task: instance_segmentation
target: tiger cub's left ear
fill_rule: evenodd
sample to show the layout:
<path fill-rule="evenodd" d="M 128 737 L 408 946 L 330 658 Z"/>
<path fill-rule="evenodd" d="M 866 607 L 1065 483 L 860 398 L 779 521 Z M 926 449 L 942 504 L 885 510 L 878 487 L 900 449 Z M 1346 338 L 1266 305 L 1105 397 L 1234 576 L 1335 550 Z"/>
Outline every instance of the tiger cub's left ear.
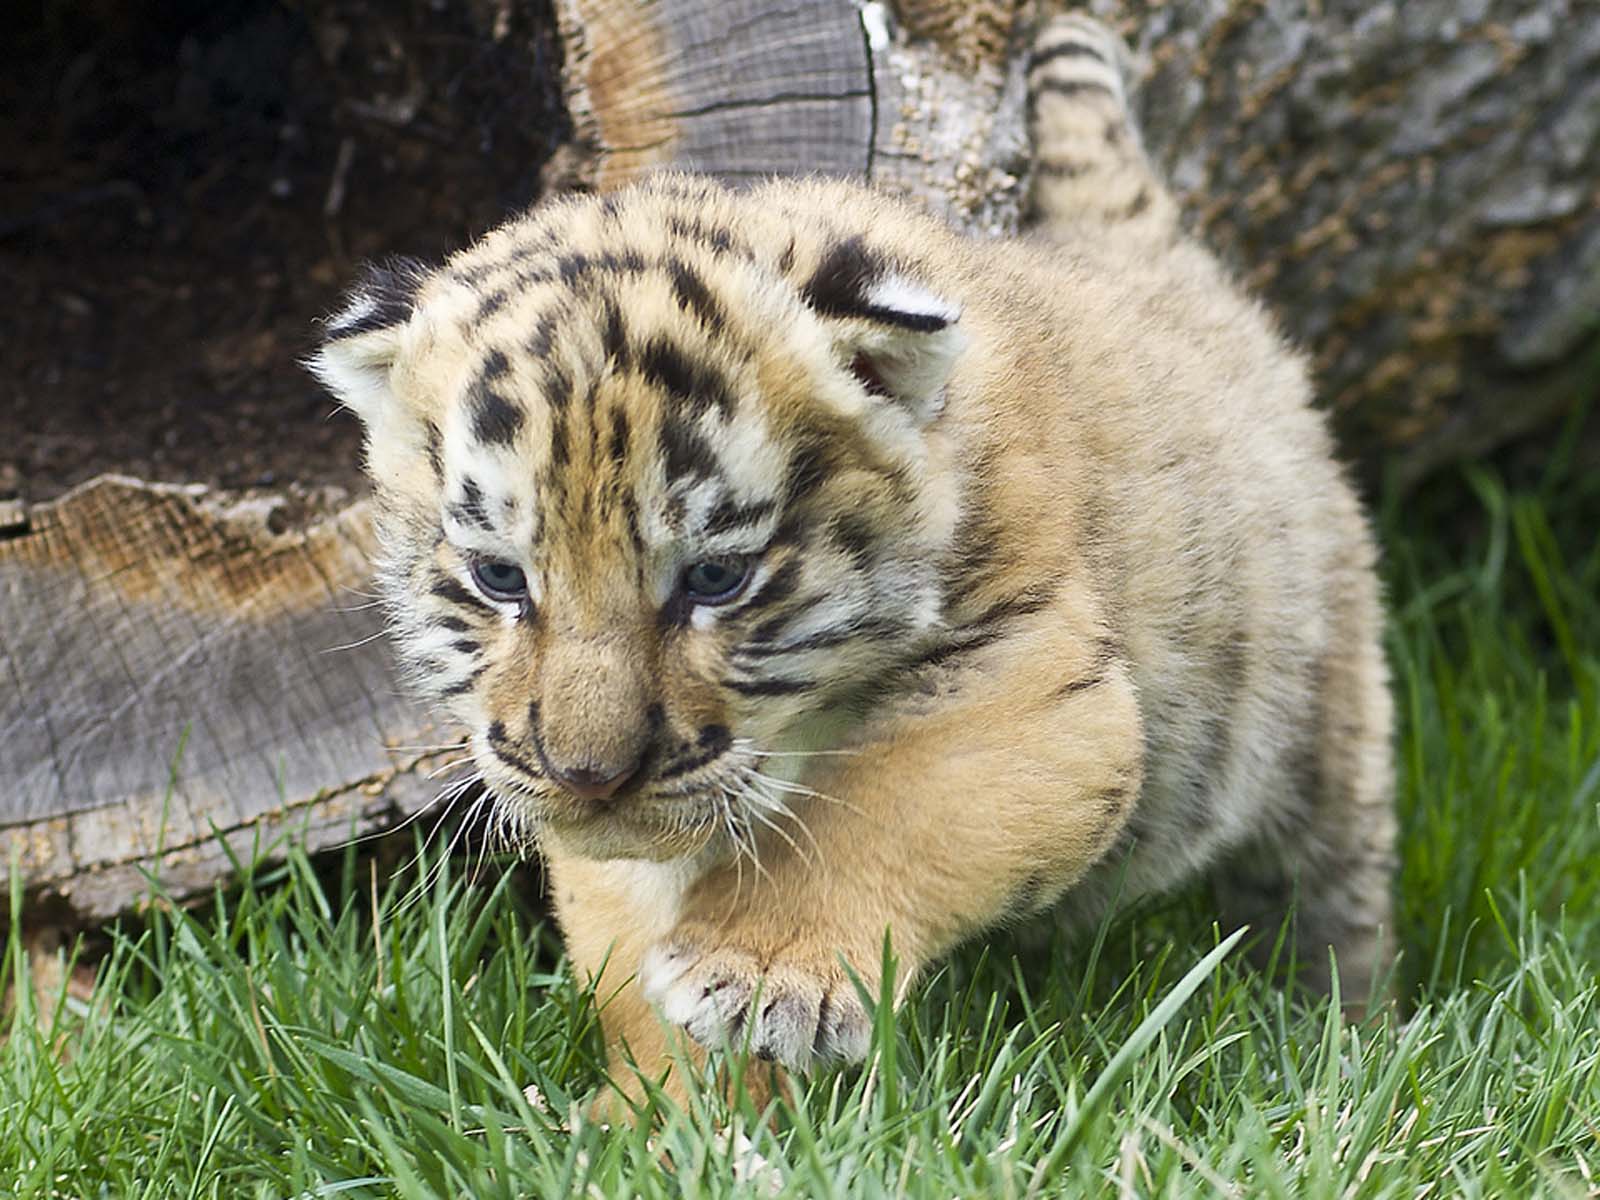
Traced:
<path fill-rule="evenodd" d="M 961 309 L 884 260 L 856 236 L 832 248 L 800 291 L 806 303 L 835 327 L 840 350 L 848 357 L 851 372 L 870 395 L 887 399 L 907 411 L 919 425 L 928 423 L 942 410 L 948 377 L 967 340 L 958 326 Z"/>

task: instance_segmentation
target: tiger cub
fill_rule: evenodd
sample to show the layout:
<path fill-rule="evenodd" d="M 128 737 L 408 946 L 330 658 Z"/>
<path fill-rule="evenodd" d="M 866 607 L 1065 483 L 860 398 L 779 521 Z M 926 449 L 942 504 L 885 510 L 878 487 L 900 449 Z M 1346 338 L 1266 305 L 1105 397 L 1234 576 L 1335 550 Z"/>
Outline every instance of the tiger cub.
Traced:
<path fill-rule="evenodd" d="M 1090 920 L 1115 894 L 1136 898 L 1213 870 L 1224 920 L 1272 932 L 1293 899 L 1298 958 L 1324 988 L 1332 947 L 1346 1001 L 1365 1002 L 1383 976 L 1393 862 L 1389 701 L 1371 535 L 1310 398 L 1304 364 L 1206 251 L 1179 231 L 1175 204 L 1147 161 L 1125 100 L 1122 45 L 1094 21 L 1069 15 L 1044 27 L 1030 60 L 1033 227 L 1022 240 L 975 241 L 853 182 L 777 180 L 739 191 L 691 175 L 665 174 L 608 195 L 559 197 L 503 225 L 435 270 L 407 261 L 371 270 L 328 324 L 311 369 L 365 424 L 386 598 L 400 655 L 414 683 L 468 729 L 475 764 L 501 811 L 543 853 L 573 962 L 597 979 L 609 1044 L 655 1075 L 686 1045 L 742 1047 L 794 1070 L 863 1058 L 871 1026 L 844 964 L 875 988 L 887 930 L 907 982 L 965 938 L 1049 909 Z"/>

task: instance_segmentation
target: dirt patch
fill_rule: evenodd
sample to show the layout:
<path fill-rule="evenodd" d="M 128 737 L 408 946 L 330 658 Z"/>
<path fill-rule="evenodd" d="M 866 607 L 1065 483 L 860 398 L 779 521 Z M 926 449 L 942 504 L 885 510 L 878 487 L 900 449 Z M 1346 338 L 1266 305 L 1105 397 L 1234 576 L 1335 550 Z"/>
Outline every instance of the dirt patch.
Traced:
<path fill-rule="evenodd" d="M 191 0 L 155 6 L 49 0 L 6 16 L 8 52 L 0 60 L 0 163 L 0 273 L 10 294 L 0 326 L 0 488 L 39 502 L 105 470 L 233 487 L 278 485 L 288 480 L 359 488 L 359 432 L 296 364 L 313 342 L 315 318 L 330 311 L 360 260 L 397 252 L 434 260 L 536 198 L 540 168 L 568 132 L 559 89 L 558 45 L 548 0 L 497 0 L 399 5 L 332 0 Z"/>

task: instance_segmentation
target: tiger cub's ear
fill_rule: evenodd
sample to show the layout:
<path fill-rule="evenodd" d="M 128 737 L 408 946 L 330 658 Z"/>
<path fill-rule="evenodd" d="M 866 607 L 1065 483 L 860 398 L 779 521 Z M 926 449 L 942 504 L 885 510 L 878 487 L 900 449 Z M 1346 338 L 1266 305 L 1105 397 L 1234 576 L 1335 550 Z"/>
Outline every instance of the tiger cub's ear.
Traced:
<path fill-rule="evenodd" d="M 364 267 L 360 278 L 347 294 L 342 308 L 327 320 L 325 342 L 304 364 L 344 406 L 355 412 L 370 429 L 391 399 L 390 370 L 398 357 L 406 324 L 413 312 L 419 290 L 429 274 L 429 268 L 415 259 L 397 258 Z"/>
<path fill-rule="evenodd" d="M 868 248 L 860 235 L 836 245 L 824 258 L 800 292 L 805 303 L 834 326 L 838 344 L 858 381 L 869 394 L 889 400 L 907 411 L 919 425 L 928 423 L 942 410 L 946 383 L 955 362 L 967 340 L 958 326 L 961 310 Z"/>

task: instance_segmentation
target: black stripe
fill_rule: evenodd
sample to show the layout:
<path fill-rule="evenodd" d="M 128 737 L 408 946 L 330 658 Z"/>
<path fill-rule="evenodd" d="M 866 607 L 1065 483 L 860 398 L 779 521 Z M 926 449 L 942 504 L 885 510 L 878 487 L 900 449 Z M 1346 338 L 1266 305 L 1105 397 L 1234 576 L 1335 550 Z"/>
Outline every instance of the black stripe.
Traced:
<path fill-rule="evenodd" d="M 882 259 L 866 246 L 864 237 L 856 235 L 831 247 L 801 290 L 802 299 L 820 314 L 828 316 L 846 316 L 860 314 L 865 290 L 884 271 Z"/>
<path fill-rule="evenodd" d="M 498 288 L 482 298 L 477 307 L 474 318 L 474 322 L 481 322 L 503 308 L 508 298 L 508 291 L 504 288 Z"/>
<path fill-rule="evenodd" d="M 570 460 L 570 452 L 567 435 L 567 422 L 559 412 L 552 412 L 550 431 L 550 448 L 551 462 L 554 468 L 559 469 L 567 465 Z"/>
<path fill-rule="evenodd" d="M 775 502 L 770 500 L 759 501 L 748 505 L 737 505 L 729 497 L 723 496 L 708 514 L 703 532 L 708 535 L 716 534 L 757 524 L 772 514 L 775 509 Z"/>
<path fill-rule="evenodd" d="M 433 421 L 427 421 L 425 427 L 425 451 L 437 485 L 442 484 L 444 475 L 442 453 L 442 437 L 438 426 Z"/>
<path fill-rule="evenodd" d="M 771 696 L 797 694 L 812 690 L 816 685 L 814 681 L 785 679 L 777 679 L 750 681 L 728 679 L 722 681 L 724 685 L 741 694 L 749 696 Z"/>
<path fill-rule="evenodd" d="M 493 380 L 507 373 L 510 367 L 505 356 L 499 349 L 490 353 L 481 372 L 470 388 L 466 402 L 471 416 L 472 433 L 478 441 L 491 445 L 510 446 L 523 425 L 524 415 L 520 407 L 509 401 L 491 386 Z"/>
<path fill-rule="evenodd" d="M 491 743 L 491 749 L 497 758 L 531 779 L 545 779 L 544 773 L 533 766 L 528 760 L 504 746 L 499 744 Z"/>
<path fill-rule="evenodd" d="M 630 543 L 635 553 L 635 557 L 642 571 L 642 563 L 645 553 L 645 548 L 640 525 L 638 500 L 630 487 L 622 493 L 622 506 L 625 523 Z"/>
<path fill-rule="evenodd" d="M 605 306 L 605 316 L 602 328 L 602 345 L 604 353 L 617 371 L 624 371 L 628 369 L 630 358 L 628 350 L 625 328 L 620 308 L 614 301 L 608 299 Z"/>
<path fill-rule="evenodd" d="M 1064 42 L 1033 53 L 1028 61 L 1027 70 L 1029 74 L 1052 62 L 1069 58 L 1088 58 L 1105 64 L 1106 60 L 1100 52 L 1091 46 L 1076 42 Z"/>
<path fill-rule="evenodd" d="M 1013 619 L 1039 612 L 1051 603 L 1055 595 L 1055 587 L 1045 588 L 1034 587 L 1025 589 L 992 604 L 972 620 L 962 623 L 956 627 L 957 632 L 976 632 Z"/>
<path fill-rule="evenodd" d="M 1094 688 L 1106 682 L 1111 665 L 1122 656 L 1122 646 L 1118 640 L 1108 637 L 1096 638 L 1094 651 L 1088 668 L 1084 674 L 1057 687 L 1052 694 L 1053 699 L 1061 699 Z"/>
<path fill-rule="evenodd" d="M 556 321 L 553 314 L 546 313 L 540 316 L 525 346 L 529 355 L 535 358 L 543 358 L 549 354 L 554 338 Z"/>
<path fill-rule="evenodd" d="M 473 627 L 467 622 L 457 617 L 447 615 L 429 622 L 430 625 L 436 626 L 450 632 L 463 633 L 470 632 Z"/>
<path fill-rule="evenodd" d="M 832 246 L 801 291 L 802 297 L 820 315 L 839 317 L 860 317 L 920 332 L 935 332 L 949 325 L 948 319 L 940 315 L 891 309 L 869 303 L 866 294 L 872 284 L 885 274 L 887 267 L 881 256 L 867 247 L 861 234 Z"/>
<path fill-rule="evenodd" d="M 500 349 L 493 349 L 486 355 L 479 376 L 480 382 L 488 383 L 510 372 L 510 364 L 506 355 Z"/>
<path fill-rule="evenodd" d="M 485 668 L 481 666 L 471 671 L 467 676 L 443 689 L 439 693 L 440 698 L 451 698 L 463 694 L 472 689 L 484 672 Z"/>
<path fill-rule="evenodd" d="M 876 532 L 870 520 L 861 512 L 848 512 L 834 519 L 830 524 L 827 531 L 829 539 L 845 552 L 858 570 L 864 571 L 870 568 L 875 558 Z"/>
<path fill-rule="evenodd" d="M 1135 197 L 1121 215 L 1122 220 L 1131 220 L 1138 217 L 1146 211 L 1150 204 L 1150 194 L 1146 187 L 1141 186 Z"/>
<path fill-rule="evenodd" d="M 544 382 L 544 398 L 551 408 L 557 411 L 565 409 L 570 402 L 572 391 L 572 380 L 564 370 L 552 363 L 547 371 Z"/>
<path fill-rule="evenodd" d="M 1092 689 L 1104 683 L 1108 676 L 1103 669 L 1093 670 L 1090 674 L 1070 681 L 1058 687 L 1052 694 L 1052 699 L 1060 699 Z"/>
<path fill-rule="evenodd" d="M 806 443 L 797 448 L 786 465 L 784 485 L 784 502 L 786 508 L 791 508 L 822 486 L 829 476 L 830 467 L 826 453 L 819 443 Z"/>
<path fill-rule="evenodd" d="M 740 613 L 755 611 L 786 599 L 793 594 L 798 586 L 801 572 L 800 558 L 792 557 L 771 575 L 756 593 L 739 608 Z"/>
<path fill-rule="evenodd" d="M 790 622 L 793 618 L 787 614 L 766 623 L 753 632 L 748 642 L 736 648 L 733 654 L 753 658 L 766 658 L 830 647 L 854 641 L 874 641 L 902 635 L 905 630 L 902 624 L 886 621 L 871 621 L 818 631 L 792 642 L 771 645 L 772 635 L 781 630 L 782 625 Z M 774 621 L 781 622 L 776 630 L 767 631 Z M 757 637 L 765 631 L 769 636 Z"/>
<path fill-rule="evenodd" d="M 467 655 L 477 655 L 481 650 L 481 643 L 471 639 L 460 639 L 451 644 L 452 649 Z"/>
<path fill-rule="evenodd" d="M 668 482 L 685 477 L 696 479 L 711 478 L 719 475 L 719 462 L 707 440 L 684 421 L 667 417 L 662 423 L 658 436 L 658 443 L 662 454 Z"/>
<path fill-rule="evenodd" d="M 745 647 L 771 642 L 781 635 L 785 629 L 827 601 L 827 595 L 815 595 L 792 605 L 782 613 L 768 618 L 755 628 L 744 643 Z"/>
<path fill-rule="evenodd" d="M 580 252 L 574 252 L 560 257 L 557 261 L 556 268 L 561 282 L 570 285 L 580 276 L 588 272 L 594 264 L 589 256 Z"/>
<path fill-rule="evenodd" d="M 470 592 L 454 579 L 447 576 L 438 579 L 429 589 L 431 594 L 448 602 L 484 613 L 493 615 L 496 610 L 484 600 Z"/>
<path fill-rule="evenodd" d="M 675 258 L 668 258 L 666 265 L 674 293 L 680 305 L 693 311 L 707 328 L 713 331 L 719 331 L 725 326 L 725 318 L 720 306 L 703 281 L 687 263 Z"/>
<path fill-rule="evenodd" d="M 1045 79 L 1033 86 L 1030 95 L 1030 101 L 1039 95 L 1052 95 L 1070 98 L 1083 95 L 1096 94 L 1114 98 L 1115 94 L 1109 85 L 1103 82 L 1090 80 L 1073 80 Z"/>
<path fill-rule="evenodd" d="M 486 530 L 492 530 L 494 526 L 487 513 L 482 492 L 471 476 L 463 476 L 460 481 L 461 501 L 449 506 L 450 514 L 463 523 L 472 524 Z"/>
<path fill-rule="evenodd" d="M 672 397 L 696 412 L 715 406 L 725 418 L 731 415 L 734 407 L 733 395 L 726 382 L 715 369 L 703 364 L 696 364 L 679 349 L 663 337 L 657 337 L 650 342 L 641 355 L 639 365 L 641 373 L 649 380 L 662 388 Z"/>
<path fill-rule="evenodd" d="M 358 319 L 330 333 L 330 340 L 338 340 L 403 323 L 412 313 L 418 292 L 430 273 L 430 269 L 420 260 L 404 257 L 394 257 L 363 266 L 356 284 L 350 291 L 344 310 L 363 302 L 371 303 L 371 310 Z"/>
<path fill-rule="evenodd" d="M 907 661 L 906 668 L 913 671 L 945 664 L 951 660 L 980 649 L 1002 639 L 1007 634 L 1003 628 L 992 628 L 972 636 L 942 643 Z"/>
<path fill-rule="evenodd" d="M 719 253 L 724 253 L 733 248 L 734 244 L 731 234 L 726 229 L 708 227 L 697 221 L 675 215 L 667 218 L 666 225 L 669 231 L 679 237 L 707 247 Z"/>
<path fill-rule="evenodd" d="M 620 464 L 626 459 L 629 434 L 629 424 L 626 411 L 619 406 L 612 409 L 612 420 L 609 445 L 609 455 L 614 462 Z"/>
<path fill-rule="evenodd" d="M 726 726 L 719 724 L 707 724 L 700 729 L 697 740 L 698 752 L 669 763 L 657 772 L 656 778 L 663 780 L 677 777 L 706 765 L 722 756 L 732 744 L 731 733 Z"/>

